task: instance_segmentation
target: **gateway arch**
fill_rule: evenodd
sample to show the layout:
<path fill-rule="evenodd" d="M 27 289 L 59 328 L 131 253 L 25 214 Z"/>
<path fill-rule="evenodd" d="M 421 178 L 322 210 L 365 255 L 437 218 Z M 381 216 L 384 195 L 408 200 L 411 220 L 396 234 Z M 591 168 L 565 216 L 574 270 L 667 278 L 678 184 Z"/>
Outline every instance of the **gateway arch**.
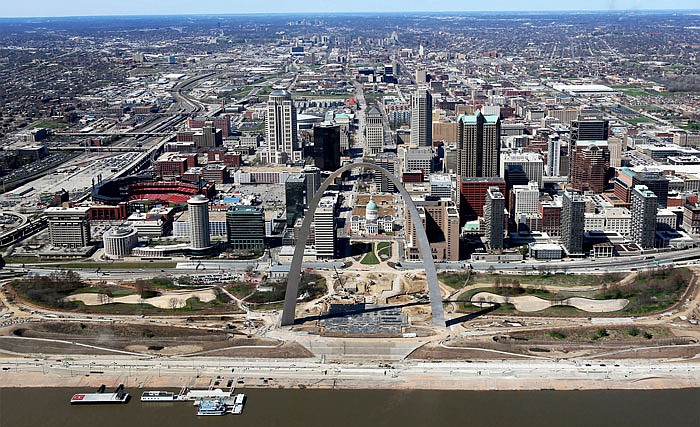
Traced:
<path fill-rule="evenodd" d="M 432 314 L 432 324 L 440 328 L 446 326 L 441 294 L 434 262 L 427 234 L 414 202 L 398 178 L 384 168 L 372 163 L 361 162 L 346 165 L 332 173 L 321 185 L 315 194 L 304 217 L 299 239 L 296 243 L 293 257 L 288 277 L 281 323 L 282 326 L 293 325 L 295 317 L 295 310 L 302 273 L 302 263 L 304 255 L 304 251 L 314 214 L 320 200 L 331 183 L 343 173 L 355 168 L 362 168 L 371 169 L 382 174 L 391 180 L 400 193 L 407 207 L 414 225 L 426 275 Z"/>

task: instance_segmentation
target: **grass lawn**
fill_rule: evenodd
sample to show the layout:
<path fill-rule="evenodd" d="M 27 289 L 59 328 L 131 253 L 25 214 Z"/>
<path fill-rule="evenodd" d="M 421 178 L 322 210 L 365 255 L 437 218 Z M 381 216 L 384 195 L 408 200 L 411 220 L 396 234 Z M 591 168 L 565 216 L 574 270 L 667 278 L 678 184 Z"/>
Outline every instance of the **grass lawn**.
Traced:
<path fill-rule="evenodd" d="M 653 120 L 646 117 L 640 117 L 636 118 L 624 119 L 624 121 L 625 121 L 632 124 L 645 123 L 651 123 L 654 121 Z"/>
<path fill-rule="evenodd" d="M 380 261 L 377 257 L 374 251 L 374 243 L 371 243 L 371 247 L 369 252 L 364 256 L 360 262 L 361 264 L 368 265 L 375 265 L 380 263 Z"/>
<path fill-rule="evenodd" d="M 67 124 L 65 123 L 50 119 L 46 119 L 37 123 L 32 127 L 37 128 L 43 128 L 58 129 L 62 128 L 67 127 Z"/>
<path fill-rule="evenodd" d="M 392 253 L 392 242 L 379 242 L 377 246 L 377 255 L 381 256 L 382 255 L 387 256 L 385 257 L 390 258 Z"/>
<path fill-rule="evenodd" d="M 625 276 L 618 276 L 610 274 L 604 275 L 578 275 L 558 274 L 542 275 L 538 274 L 534 275 L 506 275 L 482 273 L 474 273 L 448 272 L 438 274 L 439 279 L 445 284 L 456 289 L 470 284 L 479 283 L 495 284 L 497 280 L 508 281 L 517 280 L 520 284 L 536 286 L 542 285 L 553 286 L 598 286 L 604 284 L 614 283 L 622 279 Z M 469 283 L 464 282 L 469 278 Z"/>

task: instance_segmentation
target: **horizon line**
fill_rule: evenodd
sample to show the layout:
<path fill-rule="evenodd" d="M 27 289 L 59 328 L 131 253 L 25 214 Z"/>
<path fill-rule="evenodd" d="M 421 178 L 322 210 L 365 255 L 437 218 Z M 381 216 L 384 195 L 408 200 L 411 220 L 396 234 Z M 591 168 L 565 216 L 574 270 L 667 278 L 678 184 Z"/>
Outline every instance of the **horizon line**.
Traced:
<path fill-rule="evenodd" d="M 636 12 L 640 13 L 655 12 L 683 12 L 700 13 L 700 8 L 694 9 L 580 9 L 504 10 L 454 11 L 447 10 L 437 11 L 356 11 L 324 12 L 308 12 L 304 11 L 286 12 L 249 12 L 227 13 L 179 13 L 163 14 L 157 13 L 112 14 L 90 15 L 57 15 L 35 16 L 0 16 L 0 19 L 43 19 L 66 18 L 96 18 L 119 17 L 179 17 L 194 16 L 198 17 L 213 16 L 293 16 L 303 14 L 310 16 L 359 15 L 385 15 L 389 14 L 402 15 L 427 14 L 529 14 L 556 13 L 623 13 Z"/>

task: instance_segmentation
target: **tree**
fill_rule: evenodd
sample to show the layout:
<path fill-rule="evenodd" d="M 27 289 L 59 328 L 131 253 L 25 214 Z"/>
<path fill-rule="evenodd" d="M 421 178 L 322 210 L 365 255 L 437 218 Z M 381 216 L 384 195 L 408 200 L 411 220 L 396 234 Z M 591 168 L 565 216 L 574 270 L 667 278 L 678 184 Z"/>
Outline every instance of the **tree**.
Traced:
<path fill-rule="evenodd" d="M 169 303 L 170 308 L 172 309 L 176 309 L 180 307 L 182 302 L 180 299 L 173 297 L 174 298 L 170 298 Z"/>
<path fill-rule="evenodd" d="M 98 302 L 103 305 L 106 304 L 108 304 L 112 302 L 112 298 L 106 293 L 98 293 Z"/>

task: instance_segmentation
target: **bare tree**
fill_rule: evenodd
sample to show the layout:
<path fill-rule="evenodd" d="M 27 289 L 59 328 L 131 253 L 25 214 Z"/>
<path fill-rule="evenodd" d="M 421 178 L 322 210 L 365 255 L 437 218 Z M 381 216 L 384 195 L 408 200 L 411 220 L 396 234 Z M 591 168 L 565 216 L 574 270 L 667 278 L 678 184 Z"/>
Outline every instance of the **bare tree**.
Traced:
<path fill-rule="evenodd" d="M 107 304 L 111 303 L 112 298 L 106 293 L 98 293 L 98 302 L 101 304 Z"/>
<path fill-rule="evenodd" d="M 170 308 L 172 309 L 176 309 L 180 307 L 182 303 L 183 302 L 179 299 L 174 297 L 172 298 L 170 298 L 169 303 Z"/>

